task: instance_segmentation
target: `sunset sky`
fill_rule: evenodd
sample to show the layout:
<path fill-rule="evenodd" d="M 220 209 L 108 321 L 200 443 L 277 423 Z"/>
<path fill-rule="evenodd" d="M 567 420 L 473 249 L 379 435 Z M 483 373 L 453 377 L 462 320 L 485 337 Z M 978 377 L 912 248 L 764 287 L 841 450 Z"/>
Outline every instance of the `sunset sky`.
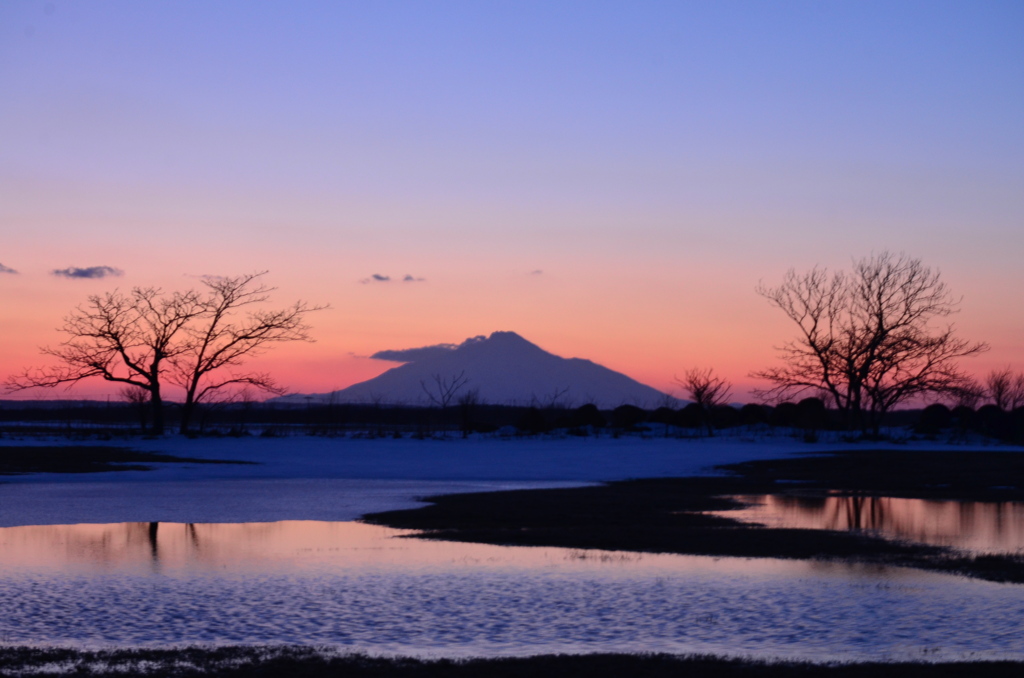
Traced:
<path fill-rule="evenodd" d="M 978 373 L 1000 366 L 1024 367 L 1024 3 L 991 1 L 621 2 L 186 2 L 4 2 L 0 12 L 0 378 L 45 361 L 37 347 L 58 343 L 60 318 L 93 293 L 151 285 L 171 290 L 197 286 L 202 275 L 233 275 L 266 269 L 280 306 L 299 299 L 332 307 L 311 317 L 316 343 L 280 346 L 257 363 L 296 393 L 341 389 L 395 365 L 367 358 L 376 351 L 451 342 L 509 329 L 556 354 L 593 360 L 663 390 L 679 392 L 672 377 L 694 366 L 713 367 L 733 381 L 740 399 L 754 383 L 747 374 L 775 363 L 773 347 L 794 336 L 789 322 L 753 291 L 760 281 L 774 285 L 789 268 L 842 267 L 875 251 L 902 251 L 939 269 L 963 305 L 955 321 L 964 338 L 988 341 L 992 351 L 965 365 Z M 123 274 L 87 278 L 53 271 L 107 266 Z M 117 390 L 83 383 L 71 396 L 100 395 Z M 69 397 L 63 390 L 21 396 Z"/>

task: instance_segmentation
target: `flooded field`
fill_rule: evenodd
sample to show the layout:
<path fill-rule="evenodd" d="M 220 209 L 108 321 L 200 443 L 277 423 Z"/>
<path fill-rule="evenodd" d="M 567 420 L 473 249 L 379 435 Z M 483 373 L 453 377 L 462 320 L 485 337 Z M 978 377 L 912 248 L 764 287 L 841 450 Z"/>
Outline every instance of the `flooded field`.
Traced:
<path fill-rule="evenodd" d="M 287 644 L 380 654 L 450 657 L 612 652 L 710 653 L 719 655 L 822 660 L 1024 660 L 1024 587 L 913 569 L 829 560 L 748 559 L 545 547 L 516 547 L 416 539 L 413 532 L 354 522 L 361 514 L 420 506 L 417 497 L 582 484 L 553 474 L 527 482 L 515 481 L 512 466 L 479 479 L 435 480 L 287 476 L 277 457 L 292 459 L 303 450 L 233 446 L 234 442 L 198 454 L 235 459 L 254 449 L 266 463 L 258 466 L 209 465 L 76 479 L 26 478 L 0 485 L 0 644 L 111 648 Z M 1020 504 L 1003 501 L 966 503 L 839 496 L 782 499 L 760 494 L 775 475 L 746 492 L 733 489 L 739 481 L 724 477 L 636 485 L 641 499 L 657 488 L 675 510 L 672 498 L 745 494 L 752 507 L 722 515 L 771 525 L 859 531 L 982 552 L 1018 553 L 1022 542 Z M 540 524 L 566 506 L 593 520 L 595 508 L 633 496 L 625 485 L 618 494 L 593 486 L 547 493 L 542 516 L 525 511 L 521 525 Z M 726 456 L 719 447 L 679 452 L 654 442 L 654 456 L 621 456 L 681 472 Z M 356 446 L 328 456 L 328 448 L 306 450 L 309 468 L 318 460 L 369 459 L 396 477 L 405 467 L 380 449 Z M 827 466 L 845 461 L 802 459 L 768 465 L 778 477 L 834 479 Z M 440 448 L 454 468 L 468 459 L 493 465 L 503 458 L 490 446 L 461 448 L 453 445 Z M 853 468 L 882 467 L 872 478 L 905 477 L 882 466 L 901 457 L 880 453 L 867 464 L 857 458 Z M 510 504 L 477 501 L 498 521 Z M 616 455 L 582 445 L 569 451 L 589 458 Z M 638 513 L 637 525 L 660 525 L 658 514 Z M 728 453 L 767 459 L 772 449 Z M 1004 484 L 1003 470 L 985 479 L 984 487 Z M 526 446 L 539 459 L 551 455 L 549 448 Z M 402 456 L 430 455 L 395 444 Z M 946 482 L 947 472 L 919 482 Z M 1003 469 L 1002 459 L 991 455 L 990 467 Z M 455 515 L 463 503 L 446 502 Z"/>
<path fill-rule="evenodd" d="M 809 497 L 781 495 L 743 495 L 734 498 L 750 506 L 741 510 L 717 512 L 721 516 L 776 528 L 798 528 L 864 532 L 888 538 L 954 548 L 975 553 L 1024 553 L 1024 502 L 1006 502 L 941 501 L 870 496 L 843 496 Z"/>
<path fill-rule="evenodd" d="M 801 658 L 1024 658 L 1024 588 L 909 570 L 802 561 L 756 560 L 451 543 L 410 539 L 407 532 L 353 522 L 283 521 L 263 523 L 128 523 L 8 527 L 0 530 L 0 641 L 11 644 L 53 644 L 92 647 L 164 646 L 178 644 L 285 643 L 327 645 L 353 650 L 430 656 L 521 655 L 551 652 L 703 652 Z"/>

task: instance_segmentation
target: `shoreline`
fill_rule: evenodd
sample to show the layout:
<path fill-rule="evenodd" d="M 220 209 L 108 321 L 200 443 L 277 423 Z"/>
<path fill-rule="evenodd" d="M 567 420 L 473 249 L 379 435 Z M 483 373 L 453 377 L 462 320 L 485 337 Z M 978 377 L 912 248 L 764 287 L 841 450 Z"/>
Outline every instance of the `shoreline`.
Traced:
<path fill-rule="evenodd" d="M 366 514 L 364 521 L 396 528 L 421 530 L 417 538 L 524 546 L 541 546 L 713 556 L 838 560 L 847 562 L 908 567 L 1015 584 L 1024 583 L 1024 554 L 966 554 L 949 548 L 889 540 L 866 534 L 815 529 L 771 528 L 709 514 L 743 507 L 729 496 L 762 494 L 823 496 L 833 493 L 923 499 L 994 502 L 1024 501 L 1024 487 L 1005 484 L 1024 477 L 1024 454 L 986 451 L 927 452 L 912 450 L 867 450 L 809 454 L 781 459 L 749 461 L 717 467 L 728 475 L 615 481 L 590 487 L 434 496 L 425 498 L 427 507 Z"/>
<path fill-rule="evenodd" d="M 1024 501 L 1024 487 L 1005 484 L 1024 477 L 1024 453 L 1004 451 L 873 450 L 808 453 L 786 458 L 743 462 L 722 467 L 729 475 L 631 480 L 571 488 L 480 492 L 429 497 L 430 506 L 364 515 L 366 522 L 430 531 L 421 538 L 515 545 L 538 545 L 749 557 L 816 558 L 912 567 L 1005 582 L 1024 583 L 1024 563 L 1019 559 L 956 558 L 938 547 L 916 547 L 858 535 L 823 535 L 821 530 L 781 530 L 740 525 L 730 519 L 699 513 L 737 508 L 739 504 L 721 495 L 841 492 L 860 495 L 974 501 Z M 794 676 L 1018 676 L 1024 667 L 1021 661 L 931 661 L 923 654 L 920 661 L 821 662 L 658 654 L 600 654 L 444 659 L 330 654 L 321 648 L 289 646 L 96 650 L 0 646 L 0 675 L 64 675 L 77 669 L 91 676 L 221 676 L 322 675 L 427 677 L 438 676 L 586 675 L 591 676 Z"/>
<path fill-rule="evenodd" d="M 210 465 L 253 465 L 251 461 L 212 459 L 179 456 L 152 452 L 142 452 L 128 448 L 104 445 L 64 446 L 60 445 L 18 446 L 0 446 L 0 482 L 6 479 L 31 474 L 53 473 L 62 474 L 84 474 L 123 471 L 153 471 L 156 467 L 152 464 L 184 463 Z"/>
<path fill-rule="evenodd" d="M 85 675 L 95 678 L 147 676 L 259 678 L 282 675 L 312 678 L 343 675 L 350 678 L 377 678 L 388 675 L 403 678 L 451 678 L 531 676 L 587 676 L 591 678 L 618 678 L 622 676 L 643 676 L 650 678 L 704 677 L 727 678 L 792 678 L 814 676 L 837 678 L 868 676 L 875 678 L 909 678 L 941 676 L 997 678 L 1016 678 L 1024 667 L 1024 662 L 1006 661 L 893 661 L 816 663 L 804 661 L 780 661 L 696 655 L 593 653 L 457 659 L 365 655 L 357 653 L 338 654 L 323 648 L 288 646 L 229 646 L 216 648 L 188 647 L 169 649 L 83 650 L 60 648 L 0 647 L 0 674 L 7 676 L 33 675 L 39 677 Z"/>

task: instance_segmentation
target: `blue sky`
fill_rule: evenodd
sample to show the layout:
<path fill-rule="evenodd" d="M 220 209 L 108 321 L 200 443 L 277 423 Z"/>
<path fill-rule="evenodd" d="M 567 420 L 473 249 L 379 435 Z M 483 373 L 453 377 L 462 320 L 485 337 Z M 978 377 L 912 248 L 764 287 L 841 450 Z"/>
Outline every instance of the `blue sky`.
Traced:
<path fill-rule="evenodd" d="M 737 379 L 771 359 L 771 346 L 788 338 L 785 324 L 768 325 L 758 345 L 739 342 L 737 326 L 775 322 L 752 291 L 759 279 L 776 280 L 789 266 L 841 265 L 877 250 L 905 251 L 941 268 L 955 290 L 965 295 L 964 329 L 993 343 L 992 362 L 1020 360 L 1024 320 L 1015 299 L 1024 282 L 1019 263 L 1024 247 L 1024 2 L 19 2 L 0 4 L 0 227 L 5 235 L 0 264 L 20 272 L 3 278 L 11 308 L 8 328 L 47 344 L 46 333 L 86 289 L 46 275 L 51 269 L 106 265 L 126 271 L 119 284 L 180 285 L 183 276 L 271 269 L 285 293 L 332 304 L 316 372 L 336 369 L 340 386 L 371 368 L 331 362 L 329 356 L 445 342 L 507 328 L 562 354 L 588 356 L 652 381 L 696 363 L 724 364 Z M 416 291 L 382 292 L 357 283 L 374 274 L 425 279 Z M 31 315 L 14 300 L 32 298 Z"/>

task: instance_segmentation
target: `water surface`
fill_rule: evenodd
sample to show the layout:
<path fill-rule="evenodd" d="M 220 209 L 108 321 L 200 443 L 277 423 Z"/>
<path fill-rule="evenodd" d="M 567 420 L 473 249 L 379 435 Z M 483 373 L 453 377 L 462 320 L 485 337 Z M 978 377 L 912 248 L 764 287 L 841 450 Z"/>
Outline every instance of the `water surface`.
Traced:
<path fill-rule="evenodd" d="M 798 528 L 864 532 L 890 538 L 948 547 L 978 553 L 1024 553 L 1024 502 L 989 502 L 943 501 L 867 496 L 832 496 L 744 495 L 733 498 L 750 505 L 743 509 L 715 513 L 724 517 L 780 528 Z"/>
<path fill-rule="evenodd" d="M 366 652 L 456 656 L 609 651 L 742 654 L 773 657 L 836 658 L 1024 658 L 1024 588 L 896 568 L 871 568 L 801 561 L 753 560 L 450 543 L 407 538 L 408 532 L 351 522 L 283 521 L 266 523 L 127 523 L 12 527 L 0 529 L 0 639 L 12 643 L 70 644 L 77 646 L 162 646 L 184 643 L 291 643 L 325 645 Z"/>

